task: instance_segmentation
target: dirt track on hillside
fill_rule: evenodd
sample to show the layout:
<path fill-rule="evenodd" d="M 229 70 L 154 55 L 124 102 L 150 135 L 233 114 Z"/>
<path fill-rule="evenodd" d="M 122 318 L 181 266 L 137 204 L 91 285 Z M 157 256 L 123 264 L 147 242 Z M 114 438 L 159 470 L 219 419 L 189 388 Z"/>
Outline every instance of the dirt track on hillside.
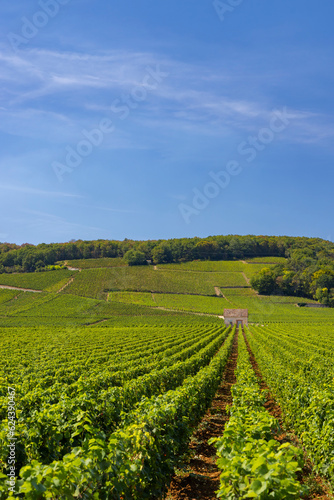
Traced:
<path fill-rule="evenodd" d="M 4 285 L 0 285 L 0 289 L 4 289 L 15 290 L 27 292 L 40 293 L 42 293 L 42 290 L 38 290 L 23 288 L 11 286 Z"/>

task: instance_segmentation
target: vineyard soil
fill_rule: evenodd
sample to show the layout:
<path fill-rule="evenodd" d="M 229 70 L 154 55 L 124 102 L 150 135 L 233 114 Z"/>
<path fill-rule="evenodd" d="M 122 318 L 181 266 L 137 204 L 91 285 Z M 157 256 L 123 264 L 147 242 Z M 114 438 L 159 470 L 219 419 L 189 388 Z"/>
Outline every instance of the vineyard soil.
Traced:
<path fill-rule="evenodd" d="M 174 500 L 192 500 L 196 498 L 203 500 L 211 500 L 216 498 L 215 492 L 218 488 L 219 482 L 219 471 L 216 465 L 216 461 L 215 448 L 207 442 L 212 437 L 218 437 L 223 433 L 228 417 L 226 411 L 226 407 L 232 403 L 231 387 L 235 382 L 235 371 L 237 359 L 237 334 L 233 343 L 233 348 L 230 357 L 223 374 L 221 383 L 209 409 L 191 438 L 188 453 L 192 458 L 185 463 L 179 474 L 174 476 L 168 492 L 167 499 Z"/>

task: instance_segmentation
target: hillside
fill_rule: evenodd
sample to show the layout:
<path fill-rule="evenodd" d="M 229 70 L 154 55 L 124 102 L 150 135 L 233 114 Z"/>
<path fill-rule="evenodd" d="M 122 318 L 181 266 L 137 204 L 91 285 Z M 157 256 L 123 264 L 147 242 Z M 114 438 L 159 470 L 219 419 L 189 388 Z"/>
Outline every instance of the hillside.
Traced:
<path fill-rule="evenodd" d="M 247 272 L 246 285 L 250 284 L 259 294 L 302 297 L 316 300 L 323 305 L 334 306 L 334 243 L 317 238 L 310 238 L 279 236 L 247 236 L 229 235 L 204 238 L 196 238 L 149 241 L 134 241 L 125 239 L 124 241 L 74 241 L 62 244 L 43 244 L 35 246 L 26 244 L 19 247 L 7 244 L 0 244 L 0 275 L 27 272 L 48 272 L 56 267 L 68 266 L 69 270 L 82 269 L 85 273 L 70 289 L 76 294 L 97 298 L 105 298 L 105 291 L 142 291 L 196 293 L 204 295 L 212 295 L 212 282 L 217 287 L 245 286 L 245 274 L 240 276 L 240 272 Z M 218 276 L 209 278 L 205 275 L 199 275 L 197 283 L 194 276 L 183 274 L 180 281 L 176 275 L 173 285 L 171 275 L 166 276 L 164 271 L 171 271 L 173 267 L 178 271 L 208 271 L 225 272 L 223 284 Z M 126 271 L 127 285 L 121 283 L 122 278 L 117 268 L 139 266 L 142 271 Z M 159 266 L 159 278 L 153 276 L 149 271 L 143 268 L 149 264 L 156 265 L 170 265 L 165 268 Z M 95 289 L 86 287 L 85 280 L 97 283 L 104 281 L 103 291 L 98 285 Z M 271 264 L 256 277 L 259 268 L 256 264 Z M 16 278 L 8 277 L 4 284 L 15 282 Z M 230 276 L 226 275 L 230 263 Z M 41 277 L 35 281 L 49 280 Z M 247 268 L 241 266 L 247 262 Z M 105 273 L 100 269 L 109 269 Z"/>
<path fill-rule="evenodd" d="M 34 319 L 51 324 L 55 320 L 58 325 L 62 318 L 65 323 L 72 316 L 75 323 L 80 324 L 113 318 L 118 315 L 139 316 L 154 316 L 175 312 L 200 313 L 222 317 L 224 308 L 249 308 L 250 322 L 279 321 L 332 321 L 334 317 L 334 309 L 298 307 L 298 304 L 317 304 L 314 300 L 292 296 L 266 295 L 257 294 L 250 286 L 250 281 L 260 270 L 275 268 L 277 260 L 270 257 L 246 261 L 197 261 L 175 264 L 164 264 L 145 266 L 119 266 L 119 262 L 108 258 L 89 260 L 66 261 L 68 266 L 78 270 L 60 270 L 36 273 L 0 274 L 0 287 L 17 287 L 17 291 L 1 288 L 0 320 L 2 325 L 13 324 L 15 317 L 20 323 L 28 316 L 30 324 Z M 32 293 L 20 291 L 20 288 L 39 291 L 38 297 Z"/>

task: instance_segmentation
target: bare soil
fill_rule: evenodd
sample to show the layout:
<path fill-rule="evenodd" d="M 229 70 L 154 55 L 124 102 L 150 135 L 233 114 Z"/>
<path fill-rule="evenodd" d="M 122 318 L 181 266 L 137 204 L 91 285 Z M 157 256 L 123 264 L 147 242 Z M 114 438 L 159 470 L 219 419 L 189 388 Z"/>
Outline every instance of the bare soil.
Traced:
<path fill-rule="evenodd" d="M 40 293 L 42 293 L 42 290 L 31 289 L 25 288 L 16 287 L 14 286 L 0 285 L 0 288 L 3 289 L 15 290 L 27 292 Z"/>
<path fill-rule="evenodd" d="M 250 285 L 250 280 L 244 272 L 242 272 L 244 278 L 248 285 Z"/>
<path fill-rule="evenodd" d="M 226 412 L 226 406 L 232 404 L 231 387 L 236 381 L 234 372 L 236 367 L 237 359 L 237 335 L 234 340 L 232 351 L 222 377 L 222 382 L 218 390 L 210 408 L 205 415 L 197 429 L 193 435 L 189 447 L 190 460 L 185 465 L 184 469 L 174 476 L 171 482 L 169 490 L 166 498 L 169 500 L 192 500 L 196 499 L 205 500 L 215 500 L 217 491 L 219 486 L 219 477 L 220 473 L 216 465 L 216 451 L 213 445 L 208 445 L 208 440 L 212 437 L 220 437 L 224 431 L 225 426 L 229 418 Z"/>
<path fill-rule="evenodd" d="M 60 293 L 71 284 L 74 280 L 74 279 L 75 278 L 71 277 L 68 282 L 59 289 L 57 293 Z"/>

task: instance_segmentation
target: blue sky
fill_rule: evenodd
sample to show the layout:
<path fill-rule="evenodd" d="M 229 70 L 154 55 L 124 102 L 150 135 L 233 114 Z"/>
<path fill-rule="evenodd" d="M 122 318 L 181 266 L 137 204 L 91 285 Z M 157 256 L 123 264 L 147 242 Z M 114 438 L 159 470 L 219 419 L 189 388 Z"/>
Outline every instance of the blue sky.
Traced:
<path fill-rule="evenodd" d="M 119 0 L 16 0 L 1 3 L 0 75 L 1 83 L 0 104 L 0 204 L 1 210 L 0 241 L 40 243 L 86 239 L 150 239 L 228 234 L 258 234 L 315 236 L 333 240 L 334 123 L 333 112 L 334 48 L 333 1 L 285 0 L 230 0 L 217 2 L 200 0 L 139 1 Z"/>

